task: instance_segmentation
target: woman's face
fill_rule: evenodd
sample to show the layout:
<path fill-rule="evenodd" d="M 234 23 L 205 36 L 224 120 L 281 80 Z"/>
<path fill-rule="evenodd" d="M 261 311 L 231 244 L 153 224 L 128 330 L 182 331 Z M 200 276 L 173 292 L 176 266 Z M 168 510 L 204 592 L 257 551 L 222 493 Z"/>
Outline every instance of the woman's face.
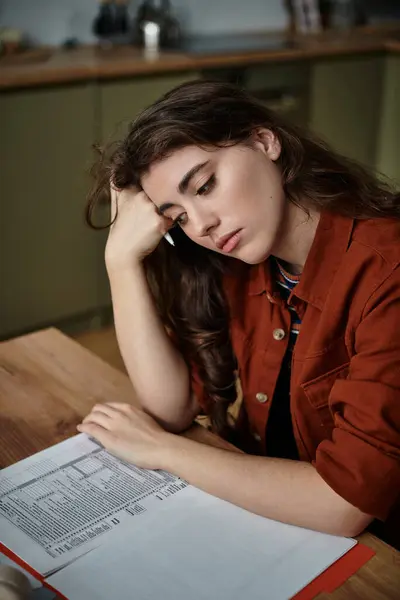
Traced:
<path fill-rule="evenodd" d="M 279 240 L 284 213 L 285 201 L 280 172 L 275 162 L 280 155 L 280 143 L 270 131 L 260 130 L 254 136 L 251 147 L 242 145 L 206 150 L 192 145 L 176 151 L 170 157 L 153 165 L 148 173 L 142 178 L 142 185 L 145 192 L 163 214 L 174 221 L 192 241 L 206 248 L 252 264 L 263 262 L 273 251 Z"/>

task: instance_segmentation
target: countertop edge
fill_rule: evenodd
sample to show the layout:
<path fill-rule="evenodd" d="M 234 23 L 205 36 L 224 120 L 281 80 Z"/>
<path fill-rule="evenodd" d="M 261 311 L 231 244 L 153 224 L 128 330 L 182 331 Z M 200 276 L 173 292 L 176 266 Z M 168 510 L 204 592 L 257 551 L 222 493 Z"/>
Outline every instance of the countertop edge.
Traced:
<path fill-rule="evenodd" d="M 53 58 L 42 65 L 0 66 L 0 91 L 8 91 L 22 88 L 45 87 L 51 85 L 68 84 L 143 76 L 149 76 L 162 73 L 173 73 L 234 66 L 254 65 L 261 63 L 273 63 L 292 62 L 341 56 L 377 53 L 395 54 L 400 52 L 400 40 L 388 37 L 384 39 L 365 34 L 360 38 L 349 37 L 340 44 L 322 40 L 316 41 L 311 38 L 293 48 L 243 53 L 243 52 L 195 57 L 183 54 L 168 55 L 162 53 L 157 60 L 149 60 L 140 55 L 130 59 L 118 57 L 101 60 L 94 50 L 81 60 L 81 64 L 73 64 L 73 58 L 79 56 L 80 50 L 64 51 L 55 51 Z M 61 62 L 57 64 L 57 57 L 62 57 Z"/>

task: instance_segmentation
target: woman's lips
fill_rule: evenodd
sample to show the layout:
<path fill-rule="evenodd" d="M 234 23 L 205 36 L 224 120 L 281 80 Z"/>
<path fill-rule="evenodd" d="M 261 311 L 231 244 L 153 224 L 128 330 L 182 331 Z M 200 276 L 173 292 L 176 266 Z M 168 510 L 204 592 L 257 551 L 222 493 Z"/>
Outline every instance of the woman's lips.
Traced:
<path fill-rule="evenodd" d="M 237 230 L 239 231 L 233 232 L 227 240 L 223 242 L 221 249 L 224 253 L 229 253 L 233 251 L 236 248 L 240 241 L 240 231 L 242 230 Z"/>

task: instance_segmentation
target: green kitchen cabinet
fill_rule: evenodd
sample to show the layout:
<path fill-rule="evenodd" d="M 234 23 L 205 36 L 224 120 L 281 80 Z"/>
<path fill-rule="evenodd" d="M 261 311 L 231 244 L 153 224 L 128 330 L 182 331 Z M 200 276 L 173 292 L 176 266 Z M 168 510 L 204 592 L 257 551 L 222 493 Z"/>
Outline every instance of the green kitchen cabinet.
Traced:
<path fill-rule="evenodd" d="M 90 231 L 84 222 L 84 208 L 88 185 L 87 170 L 91 160 L 92 145 L 97 137 L 96 112 L 96 85 L 86 84 L 13 91 L 0 93 L 0 337 L 4 338 L 22 332 L 72 319 L 80 315 L 90 314 L 109 301 L 107 284 L 103 258 L 105 234 Z"/>
<path fill-rule="evenodd" d="M 130 121 L 136 117 L 138 113 L 155 101 L 163 94 L 182 83 L 199 77 L 197 73 L 191 72 L 152 76 L 138 77 L 131 79 L 104 82 L 99 86 L 100 92 L 99 110 L 101 117 L 101 139 L 103 143 L 121 138 L 124 134 Z"/>
<path fill-rule="evenodd" d="M 310 128 L 339 152 L 368 166 L 376 168 L 378 156 L 378 145 L 384 74 L 385 55 L 350 56 L 319 60 L 314 63 L 312 69 L 310 99 Z"/>
<path fill-rule="evenodd" d="M 289 122 L 302 127 L 308 127 L 309 114 L 310 67 L 308 61 L 298 62 L 281 64 L 282 63 L 253 66 L 247 70 L 246 87 L 252 94 L 263 102 L 266 106 L 279 114 Z"/>
<path fill-rule="evenodd" d="M 385 64 L 383 79 L 383 93 L 380 117 L 380 128 L 377 147 L 377 169 L 382 173 L 393 180 L 400 187 L 400 54 L 394 54 L 387 57 Z"/>
<path fill-rule="evenodd" d="M 206 79 L 219 80 L 237 84 L 248 91 L 268 108 L 276 112 L 288 121 L 296 125 L 306 127 L 309 119 L 309 88 L 310 70 L 308 61 L 301 61 L 283 63 L 272 63 L 253 65 L 245 65 L 223 68 L 205 69 L 202 74 Z"/>

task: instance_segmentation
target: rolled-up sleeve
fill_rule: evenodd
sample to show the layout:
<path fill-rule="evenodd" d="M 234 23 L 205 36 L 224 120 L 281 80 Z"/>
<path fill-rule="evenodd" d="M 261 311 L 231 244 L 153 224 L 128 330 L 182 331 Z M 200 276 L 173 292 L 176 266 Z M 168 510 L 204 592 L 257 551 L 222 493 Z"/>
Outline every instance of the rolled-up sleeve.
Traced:
<path fill-rule="evenodd" d="M 339 495 L 364 512 L 381 520 L 385 520 L 393 509 L 400 501 L 400 269 L 398 266 L 373 294 L 366 305 L 362 319 L 355 332 L 354 344 L 355 354 L 351 360 L 348 378 L 336 381 L 331 391 L 329 401 L 335 425 L 331 439 L 325 440 L 318 446 L 314 465 L 321 476 Z"/>

